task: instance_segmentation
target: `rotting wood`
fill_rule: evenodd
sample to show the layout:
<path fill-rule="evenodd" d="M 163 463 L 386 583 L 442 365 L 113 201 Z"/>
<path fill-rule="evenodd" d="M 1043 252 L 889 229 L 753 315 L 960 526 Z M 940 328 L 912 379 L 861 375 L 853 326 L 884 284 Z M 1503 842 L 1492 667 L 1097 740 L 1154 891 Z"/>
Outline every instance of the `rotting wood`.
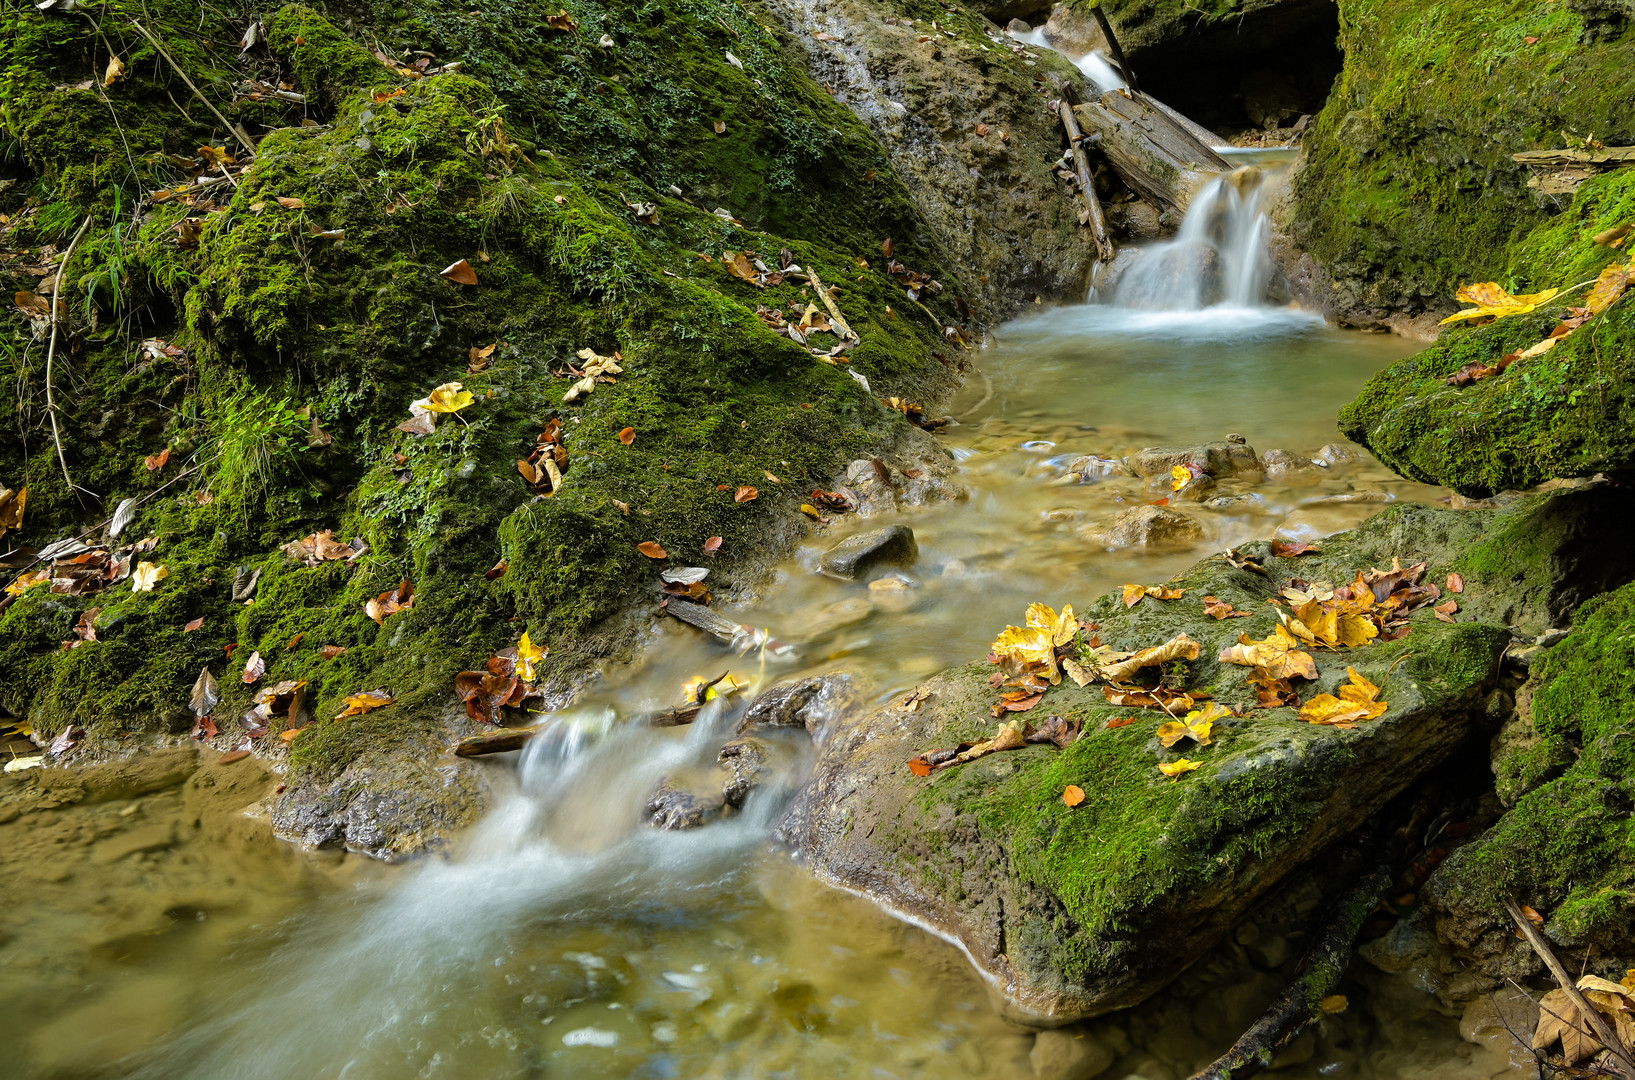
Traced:
<path fill-rule="evenodd" d="M 1539 171 L 1528 180 L 1528 187 L 1546 195 L 1572 195 L 1583 182 L 1603 173 L 1635 164 L 1635 147 L 1604 147 L 1595 149 L 1566 149 L 1526 151 L 1511 155 L 1514 161 Z"/>
<path fill-rule="evenodd" d="M 1091 5 L 1091 12 L 1098 24 L 1108 45 L 1122 77 L 1132 91 L 1139 92 L 1139 87 L 1132 69 L 1127 60 L 1113 28 L 1099 2 Z"/>
<path fill-rule="evenodd" d="M 1269 1066 L 1278 1048 L 1288 1043 L 1310 1022 L 1322 1014 L 1322 1001 L 1333 994 L 1348 966 L 1355 942 L 1364 922 L 1390 884 L 1392 875 L 1388 867 L 1381 866 L 1360 881 L 1340 902 L 1333 919 L 1307 961 L 1305 973 L 1288 987 L 1224 1055 L 1196 1074 L 1190 1080 L 1240 1080 Z"/>
<path fill-rule="evenodd" d="M 1193 195 L 1209 177 L 1231 171 L 1232 166 L 1220 154 L 1143 95 L 1114 91 L 1074 109 L 1078 120 L 1086 133 L 1100 136 L 1098 147 L 1110 165 L 1136 194 L 1160 210 L 1185 212 Z"/>
<path fill-rule="evenodd" d="M 703 605 L 672 598 L 665 609 L 669 614 L 686 623 L 711 634 L 726 643 L 731 644 L 741 629 L 739 625 L 721 616 Z"/>
<path fill-rule="evenodd" d="M 453 754 L 466 758 L 511 751 L 520 749 L 542 729 L 538 726 L 517 728 L 503 728 L 462 738 L 454 745 Z"/>
<path fill-rule="evenodd" d="M 702 711 L 702 704 L 692 704 L 684 706 L 668 708 L 647 715 L 643 718 L 650 726 L 659 727 L 685 726 L 692 723 Z"/>
<path fill-rule="evenodd" d="M 1544 963 L 1557 983 L 1577 1008 L 1581 1017 L 1588 1021 L 1597 1039 L 1614 1057 L 1616 1073 L 1627 1080 L 1635 1080 L 1635 1057 L 1625 1046 L 1610 1022 L 1586 1000 L 1573 979 L 1537 930 L 1529 921 L 1515 900 L 1511 899 L 1504 902 L 1507 912 L 1534 951 Z"/>
<path fill-rule="evenodd" d="M 1078 127 L 1072 107 L 1065 99 L 1059 103 L 1060 114 L 1067 136 L 1079 181 L 1079 185 L 1087 208 L 1087 222 L 1091 227 L 1098 258 L 1103 263 L 1111 262 L 1116 254 L 1116 250 L 1108 234 L 1105 218 L 1094 184 L 1094 178 L 1090 168 L 1088 158 L 1082 145 L 1085 138 Z"/>

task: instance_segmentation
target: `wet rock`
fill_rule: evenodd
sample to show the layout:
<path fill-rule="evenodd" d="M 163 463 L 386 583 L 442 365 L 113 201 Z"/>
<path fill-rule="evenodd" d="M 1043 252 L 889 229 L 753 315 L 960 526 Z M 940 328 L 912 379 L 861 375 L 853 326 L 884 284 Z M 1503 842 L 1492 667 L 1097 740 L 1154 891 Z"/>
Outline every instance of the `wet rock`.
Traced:
<path fill-rule="evenodd" d="M 1063 3 L 1056 3 L 1042 29 L 1046 40 L 1053 48 L 1071 57 L 1080 57 L 1092 51 L 1107 49 L 1106 41 L 1098 22 L 1083 8 Z"/>
<path fill-rule="evenodd" d="M 1139 200 L 1116 204 L 1107 209 L 1108 226 L 1131 241 L 1144 241 L 1160 239 L 1167 231 L 1160 211 L 1147 203 Z"/>
<path fill-rule="evenodd" d="M 1115 713 L 1095 686 L 1080 688 L 1067 681 L 1049 691 L 1050 711 L 1083 713 L 1090 735 L 1064 749 L 1035 745 L 969 762 L 938 775 L 936 800 L 902 764 L 918 754 L 966 739 L 994 696 L 980 667 L 954 668 L 921 684 L 930 696 L 913 714 L 888 705 L 850 715 L 829 734 L 810 780 L 791 805 L 778 833 L 822 879 L 858 892 L 959 942 L 1016 1006 L 1069 1021 L 1136 1005 L 1211 948 L 1295 868 L 1317 856 L 1485 727 L 1512 621 L 1547 605 L 1510 581 L 1507 571 L 1464 593 L 1484 621 L 1444 625 L 1426 610 L 1414 615 L 1410 638 L 1353 651 L 1343 659 L 1371 679 L 1391 668 L 1391 707 L 1383 717 L 1346 732 L 1273 715 L 1222 723 L 1213 745 L 1191 755 L 1203 768 L 1171 783 L 1157 776 L 1149 728 L 1104 726 Z M 1312 579 L 1343 579 L 1360 567 L 1426 559 L 1439 567 L 1472 552 L 1474 537 L 1503 537 L 1515 518 L 1404 505 L 1390 508 L 1353 534 L 1333 538 L 1301 567 Z M 1254 701 L 1247 670 L 1215 659 L 1241 630 L 1183 604 L 1124 607 L 1115 594 L 1084 604 L 1103 641 L 1115 649 L 1139 649 L 1184 631 L 1202 645 L 1188 678 L 1234 708 Z M 1207 559 L 1174 580 L 1190 594 L 1252 593 L 1240 607 L 1272 594 L 1277 583 Z M 1239 995 L 1219 999 L 1241 1031 L 1279 990 L 1281 979 L 1262 973 Z M 1057 827 L 1060 783 L 1075 782 L 1088 794 L 1083 816 L 1097 827 L 1080 833 Z M 1329 692 L 1345 678 L 1345 664 L 1323 658 L 1314 692 Z M 1159 849 L 1143 840 L 1153 820 L 1189 822 Z M 1286 965 L 1295 950 L 1266 936 L 1258 961 Z M 1132 864 L 1126 853 L 1138 845 L 1150 861 Z M 1018 856 L 1049 848 L 1050 860 Z M 1107 883 L 1087 892 L 1084 880 Z"/>
<path fill-rule="evenodd" d="M 1208 509 L 1224 512 L 1236 513 L 1248 511 L 1264 512 L 1269 508 L 1266 499 L 1257 493 L 1241 493 L 1241 494 L 1217 496 L 1204 501 L 1203 506 Z"/>
<path fill-rule="evenodd" d="M 1217 479 L 1241 475 L 1256 476 L 1265 471 L 1253 448 L 1244 443 L 1223 440 L 1193 447 L 1179 448 L 1148 447 L 1124 460 L 1138 476 L 1168 475 L 1175 465 L 1189 465 Z"/>
<path fill-rule="evenodd" d="M 131 829 L 99 842 L 94 848 L 92 856 L 93 861 L 104 864 L 112 863 L 134 854 L 145 853 L 167 849 L 175 844 L 176 839 L 172 823 L 166 822 Z"/>
<path fill-rule="evenodd" d="M 1081 1030 L 1069 1028 L 1040 1031 L 1035 1036 L 1034 1045 L 1029 1056 L 1034 1076 L 1040 1080 L 1088 1080 L 1101 1074 L 1111 1065 L 1117 1056 L 1112 1049 L 1094 1036 Z"/>
<path fill-rule="evenodd" d="M 1155 476 L 1149 479 L 1147 486 L 1149 491 L 1167 496 L 1175 501 L 1201 502 L 1210 497 L 1216 488 L 1216 481 L 1205 472 L 1190 476 L 1179 489 L 1173 488 L 1173 478 L 1166 475 Z"/>
<path fill-rule="evenodd" d="M 1032 27 L 1024 20 L 1020 18 L 1012 18 L 1006 26 L 1007 32 L 1014 34 L 1026 34 L 1031 33 Z"/>
<path fill-rule="evenodd" d="M 1493 1045 L 1507 1050 L 1514 1045 L 1516 1035 L 1527 1036 L 1536 1027 L 1540 1014 L 1539 1006 L 1527 993 L 1514 987 L 1504 987 L 1473 1000 L 1465 1009 L 1458 1024 L 1461 1039 L 1477 1045 Z"/>
<path fill-rule="evenodd" d="M 696 792 L 688 790 L 666 776 L 643 806 L 643 813 L 651 827 L 668 830 L 680 830 L 701 827 L 719 819 L 727 807 L 727 798 L 722 792 Z"/>
<path fill-rule="evenodd" d="M 1136 473 L 1120 459 L 1102 457 L 1094 455 L 1083 455 L 1072 460 L 1067 466 L 1066 475 L 1078 477 L 1081 483 L 1112 476 L 1132 476 Z"/>
<path fill-rule="evenodd" d="M 718 763 L 729 773 L 723 785 L 722 794 L 725 803 L 734 808 L 741 808 L 749 793 L 761 784 L 768 769 L 768 747 L 761 739 L 747 738 L 733 741 L 723 746 L 718 755 Z"/>
<path fill-rule="evenodd" d="M 1326 444 L 1318 450 L 1315 456 L 1316 460 L 1323 462 L 1331 466 L 1362 460 L 1363 454 L 1355 447 L 1347 444 L 1335 443 Z"/>
<path fill-rule="evenodd" d="M 1187 515 L 1166 508 L 1143 505 L 1123 512 L 1104 530 L 1091 530 L 1088 537 L 1111 548 L 1141 547 L 1146 548 L 1163 548 L 1189 545 L 1202 541 L 1207 533 L 1202 525 Z"/>
<path fill-rule="evenodd" d="M 889 564 L 910 565 L 918 558 L 918 547 L 912 530 L 905 525 L 893 525 L 850 536 L 832 547 L 821 556 L 819 564 L 821 572 L 830 577 L 842 580 L 854 580 L 862 573 L 877 566 Z"/>
<path fill-rule="evenodd" d="M 851 699 L 850 681 L 845 675 L 836 674 L 795 680 L 771 686 L 754 700 L 738 723 L 737 732 L 741 734 L 765 727 L 800 727 L 816 737 L 824 723 Z"/>
<path fill-rule="evenodd" d="M 1313 470 L 1323 467 L 1313 461 L 1290 451 L 1281 449 L 1269 449 L 1261 457 L 1267 477 L 1275 477 L 1297 472 Z"/>

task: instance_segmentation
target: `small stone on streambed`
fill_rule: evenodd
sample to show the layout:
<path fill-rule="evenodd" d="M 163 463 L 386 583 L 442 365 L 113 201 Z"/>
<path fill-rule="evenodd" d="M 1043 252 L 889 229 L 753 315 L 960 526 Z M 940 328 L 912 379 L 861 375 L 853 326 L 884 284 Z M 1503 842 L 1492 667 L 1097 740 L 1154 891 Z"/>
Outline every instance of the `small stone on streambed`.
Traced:
<path fill-rule="evenodd" d="M 819 566 L 822 574 L 840 580 L 854 580 L 864 572 L 876 566 L 888 564 L 910 565 L 918 559 L 918 548 L 913 531 L 905 525 L 893 525 L 850 536 L 832 547 L 821 556 Z"/>
<path fill-rule="evenodd" d="M 1029 1058 L 1036 1078 L 1040 1080 L 1088 1080 L 1099 1075 L 1112 1065 L 1116 1057 L 1114 1050 L 1095 1037 L 1081 1030 L 1067 1028 L 1037 1032 Z"/>
<path fill-rule="evenodd" d="M 1206 537 L 1202 524 L 1184 514 L 1156 506 L 1140 506 L 1124 511 L 1105 528 L 1092 528 L 1080 531 L 1084 539 L 1113 548 L 1160 548 L 1198 543 Z"/>

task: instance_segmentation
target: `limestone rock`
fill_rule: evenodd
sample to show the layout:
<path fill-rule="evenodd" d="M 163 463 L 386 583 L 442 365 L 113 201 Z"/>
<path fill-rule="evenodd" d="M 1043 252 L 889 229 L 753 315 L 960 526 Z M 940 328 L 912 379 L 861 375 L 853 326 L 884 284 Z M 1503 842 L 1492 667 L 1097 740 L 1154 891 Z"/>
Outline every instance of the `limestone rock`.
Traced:
<path fill-rule="evenodd" d="M 1150 447 L 1142 450 L 1126 459 L 1126 463 L 1139 476 L 1169 475 L 1175 465 L 1189 465 L 1217 479 L 1241 475 L 1257 475 L 1265 471 L 1253 448 L 1244 443 L 1223 440 L 1192 447 L 1176 448 Z"/>
<path fill-rule="evenodd" d="M 689 790 L 667 776 L 660 783 L 643 807 L 643 813 L 651 827 L 669 830 L 677 830 L 697 828 L 719 819 L 727 808 L 726 796 L 719 792 L 697 792 Z"/>
<path fill-rule="evenodd" d="M 1088 1080 L 1101 1074 L 1111 1065 L 1117 1056 L 1111 1048 L 1092 1035 L 1085 1032 L 1070 1028 L 1040 1031 L 1035 1036 L 1034 1045 L 1029 1055 L 1034 1075 L 1039 1080 Z"/>
<path fill-rule="evenodd" d="M 1285 449 L 1269 449 L 1262 456 L 1264 470 L 1268 477 L 1274 477 L 1290 473 L 1313 470 L 1323 467 L 1311 460 Z"/>
<path fill-rule="evenodd" d="M 819 566 L 825 575 L 842 580 L 853 580 L 866 571 L 877 566 L 891 564 L 910 565 L 918 558 L 918 549 L 913 532 L 909 527 L 899 524 L 856 534 L 836 544 L 821 556 Z"/>
<path fill-rule="evenodd" d="M 1201 541 L 1205 535 L 1204 527 L 1192 517 L 1166 508 L 1144 505 L 1123 512 L 1104 530 L 1092 530 L 1092 537 L 1113 548 L 1139 547 L 1146 548 L 1163 548 L 1189 545 Z"/>

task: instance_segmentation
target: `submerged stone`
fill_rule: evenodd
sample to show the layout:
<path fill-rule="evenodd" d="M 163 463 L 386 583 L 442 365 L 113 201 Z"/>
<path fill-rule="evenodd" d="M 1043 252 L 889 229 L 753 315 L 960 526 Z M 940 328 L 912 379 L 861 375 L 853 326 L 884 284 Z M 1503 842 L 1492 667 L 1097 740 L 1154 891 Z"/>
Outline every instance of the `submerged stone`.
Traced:
<path fill-rule="evenodd" d="M 1176 448 L 1150 447 L 1142 450 L 1125 459 L 1128 466 L 1142 478 L 1168 474 L 1175 465 L 1187 465 L 1218 479 L 1241 475 L 1258 474 L 1265 471 L 1253 448 L 1240 441 L 1218 441 L 1192 447 Z"/>
<path fill-rule="evenodd" d="M 1141 506 L 1124 511 L 1104 529 L 1087 530 L 1087 538 L 1113 548 L 1141 547 L 1149 548 L 1180 547 L 1200 542 L 1205 536 L 1204 527 L 1196 520 L 1179 512 L 1156 506 Z"/>
<path fill-rule="evenodd" d="M 820 559 L 820 571 L 828 576 L 843 580 L 853 580 L 869 569 L 887 564 L 910 565 L 918 558 L 918 549 L 913 530 L 901 524 L 868 531 L 849 537 L 830 548 Z"/>

